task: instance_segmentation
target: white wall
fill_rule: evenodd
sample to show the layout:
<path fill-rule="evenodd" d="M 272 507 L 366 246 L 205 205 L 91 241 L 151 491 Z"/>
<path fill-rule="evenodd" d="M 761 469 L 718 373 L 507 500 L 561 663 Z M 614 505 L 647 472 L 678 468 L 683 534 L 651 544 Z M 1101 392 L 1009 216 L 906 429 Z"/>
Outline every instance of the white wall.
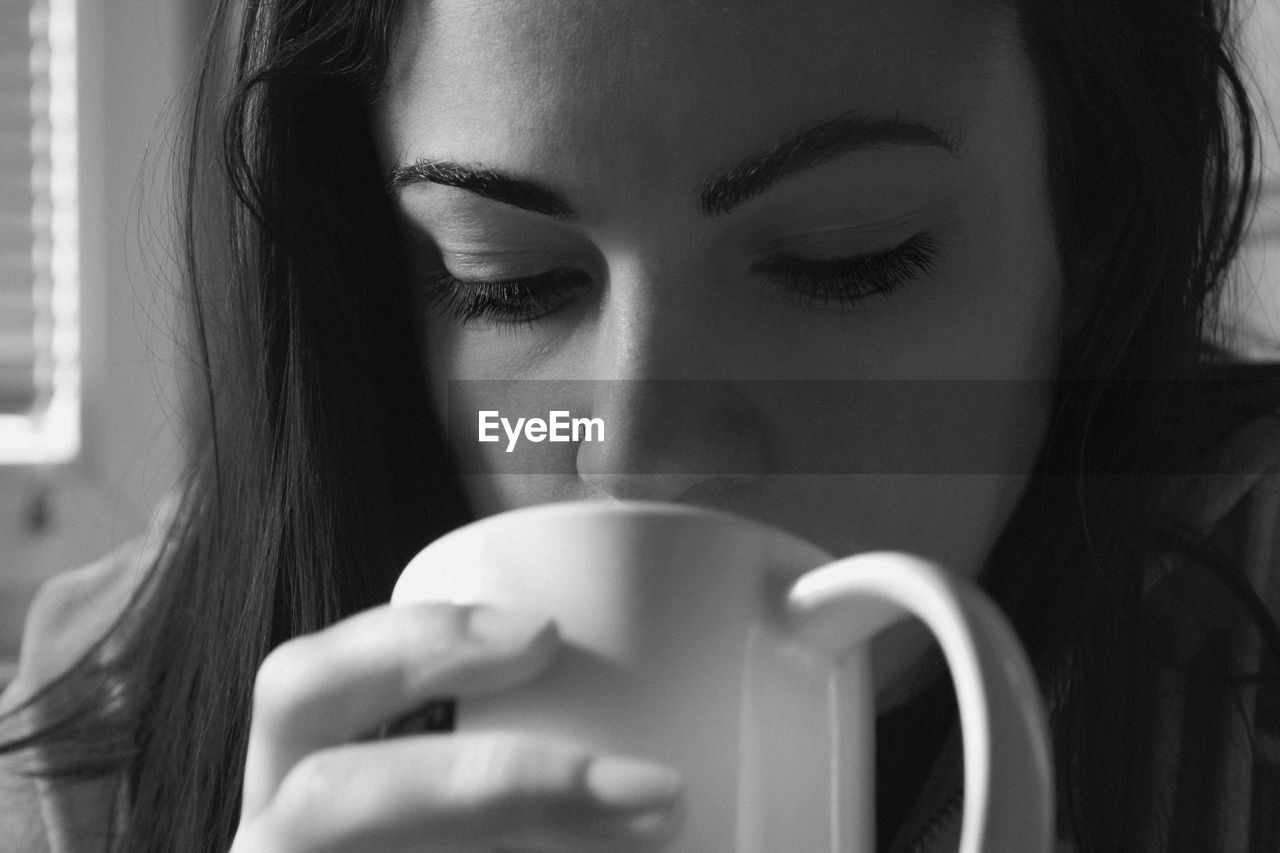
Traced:
<path fill-rule="evenodd" d="M 178 119 L 178 97 L 187 76 L 186 22 L 180 0 L 101 0 L 86 2 L 80 37 L 86 49 L 96 30 L 99 55 L 84 54 L 83 95 L 106 106 L 93 126 L 84 127 L 82 157 L 94 157 L 98 169 L 84 168 L 83 211 L 86 222 L 100 224 L 82 244 L 85 290 L 94 300 L 85 302 L 85 462 L 88 474 L 111 489 L 122 514 L 136 525 L 175 481 L 179 449 L 176 430 L 178 387 L 174 364 L 179 271 L 172 257 L 171 230 L 175 220 L 169 185 L 169 168 Z M 93 75 L 93 60 L 102 73 Z"/>
<path fill-rule="evenodd" d="M 1239 349 L 1249 357 L 1280 361 L 1280 0 L 1254 0 L 1245 30 L 1247 59 L 1253 73 L 1251 82 L 1259 112 L 1263 182 L 1258 211 L 1242 254 L 1232 308 L 1236 315 Z"/>

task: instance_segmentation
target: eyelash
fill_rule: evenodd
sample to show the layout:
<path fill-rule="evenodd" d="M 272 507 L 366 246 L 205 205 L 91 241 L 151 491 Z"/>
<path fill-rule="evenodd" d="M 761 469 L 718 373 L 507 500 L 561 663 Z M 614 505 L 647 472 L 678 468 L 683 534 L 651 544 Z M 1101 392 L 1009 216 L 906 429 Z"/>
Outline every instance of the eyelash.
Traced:
<path fill-rule="evenodd" d="M 532 276 L 509 279 L 480 281 L 458 279 L 442 267 L 430 273 L 426 281 L 430 306 L 447 314 L 452 321 L 461 325 L 479 322 L 492 322 L 502 325 L 529 324 L 551 313 L 566 303 L 578 292 L 589 288 L 591 281 L 586 273 L 568 269 L 558 269 Z"/>
<path fill-rule="evenodd" d="M 904 288 L 910 281 L 933 270 L 938 252 L 937 240 L 924 231 L 890 250 L 844 258 L 817 260 L 788 256 L 775 257 L 755 264 L 751 271 L 765 275 L 768 285 L 779 288 L 807 305 L 852 307 L 874 296 L 886 297 Z M 461 326 L 483 321 L 503 325 L 528 324 L 549 315 L 592 285 L 588 274 L 573 269 L 558 269 L 532 276 L 498 280 L 461 280 L 440 266 L 427 276 L 428 304 Z"/>
<path fill-rule="evenodd" d="M 784 256 L 760 262 L 753 266 L 753 271 L 764 274 L 769 285 L 780 289 L 807 305 L 853 307 L 875 296 L 887 297 L 901 290 L 913 280 L 932 271 L 936 263 L 939 247 L 937 241 L 929 234 L 922 231 L 898 246 L 882 252 L 825 260 L 815 260 Z"/>

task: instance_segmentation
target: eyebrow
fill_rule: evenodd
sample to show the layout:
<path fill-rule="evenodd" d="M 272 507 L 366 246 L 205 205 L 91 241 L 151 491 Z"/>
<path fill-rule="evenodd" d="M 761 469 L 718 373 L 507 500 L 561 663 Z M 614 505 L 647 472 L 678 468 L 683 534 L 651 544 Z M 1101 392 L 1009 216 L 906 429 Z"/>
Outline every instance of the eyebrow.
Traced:
<path fill-rule="evenodd" d="M 539 183 L 506 175 L 484 167 L 422 158 L 410 164 L 400 164 L 392 169 L 388 182 L 389 188 L 393 189 L 425 182 L 466 190 L 484 198 L 562 220 L 572 220 L 576 215 L 564 198 L 553 190 Z"/>
<path fill-rule="evenodd" d="M 780 140 L 770 150 L 747 158 L 725 172 L 704 182 L 698 194 L 699 209 L 704 216 L 723 215 L 787 177 L 854 151 L 898 145 L 937 147 L 958 158 L 960 142 L 958 134 L 897 118 L 885 119 L 869 118 L 859 113 L 848 113 L 814 125 Z M 393 167 L 388 178 L 388 188 L 393 190 L 419 183 L 431 183 L 465 190 L 484 198 L 569 222 L 577 217 L 572 207 L 557 191 L 537 182 L 508 175 L 483 166 L 423 158 Z"/>
<path fill-rule="evenodd" d="M 920 123 L 894 119 L 871 118 L 859 113 L 848 113 L 809 127 L 781 140 L 768 151 L 747 158 L 726 172 L 705 182 L 699 193 L 699 207 L 704 216 L 722 215 L 749 199 L 762 193 L 781 180 L 796 173 L 822 164 L 853 151 L 900 145 L 938 147 L 955 157 L 959 157 L 960 139 L 958 133 L 942 130 Z"/>

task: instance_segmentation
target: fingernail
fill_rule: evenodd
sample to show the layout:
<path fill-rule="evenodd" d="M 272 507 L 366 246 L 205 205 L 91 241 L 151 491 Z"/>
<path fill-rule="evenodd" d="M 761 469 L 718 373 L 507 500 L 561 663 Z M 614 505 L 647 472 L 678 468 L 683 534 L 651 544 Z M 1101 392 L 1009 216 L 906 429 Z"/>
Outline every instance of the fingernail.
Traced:
<path fill-rule="evenodd" d="M 521 649 L 548 635 L 555 635 L 555 626 L 547 615 L 496 608 L 480 604 L 470 610 L 467 623 L 468 634 L 486 644 L 499 648 Z"/>
<path fill-rule="evenodd" d="M 596 801 L 608 807 L 623 809 L 654 809 L 660 806 L 669 806 L 681 793 L 683 786 L 682 778 L 677 772 L 665 766 L 642 760 L 612 756 L 601 756 L 594 759 L 588 767 L 585 778 L 586 787 Z"/>

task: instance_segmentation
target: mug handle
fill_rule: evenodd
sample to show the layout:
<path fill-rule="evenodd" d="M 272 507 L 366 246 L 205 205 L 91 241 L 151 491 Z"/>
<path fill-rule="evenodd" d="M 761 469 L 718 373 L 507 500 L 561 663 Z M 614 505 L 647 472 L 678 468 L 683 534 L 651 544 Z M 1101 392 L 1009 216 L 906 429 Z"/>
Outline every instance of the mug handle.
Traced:
<path fill-rule="evenodd" d="M 808 572 L 792 584 L 786 603 L 794 634 L 804 643 L 838 661 L 869 640 L 873 634 L 911 614 L 921 619 L 942 647 L 956 689 L 963 737 L 965 793 L 960 853 L 1049 853 L 1053 845 L 1054 799 L 1052 766 L 1044 707 L 1027 657 L 1005 616 L 981 589 L 912 554 L 884 551 L 854 555 Z M 864 766 L 834 768 L 840 779 L 860 780 L 852 790 L 872 792 L 873 762 L 858 761 L 858 753 L 848 750 L 843 761 Z M 853 826 L 871 826 L 872 803 L 849 803 L 853 809 L 870 812 L 853 818 Z M 873 696 L 848 697 L 864 704 L 863 712 L 871 719 Z M 868 672 L 854 683 L 869 684 Z M 855 658 L 851 665 L 868 666 Z"/>

